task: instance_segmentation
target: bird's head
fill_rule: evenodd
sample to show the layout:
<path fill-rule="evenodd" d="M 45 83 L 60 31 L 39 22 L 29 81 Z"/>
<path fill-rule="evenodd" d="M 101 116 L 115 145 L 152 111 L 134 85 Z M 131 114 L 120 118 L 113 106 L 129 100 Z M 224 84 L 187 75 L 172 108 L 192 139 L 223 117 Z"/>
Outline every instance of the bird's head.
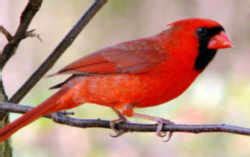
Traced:
<path fill-rule="evenodd" d="M 232 43 L 225 33 L 225 30 L 222 25 L 215 21 L 214 20 L 198 18 L 191 18 L 189 19 L 185 19 L 174 22 L 168 25 L 169 27 L 168 31 L 176 40 L 179 45 L 180 49 L 183 48 L 191 50 L 195 48 L 195 50 L 196 48 L 198 53 L 194 54 L 195 56 L 195 64 L 194 66 L 196 70 L 201 71 L 203 70 L 214 57 L 218 49 L 221 49 L 228 48 L 232 47 Z"/>

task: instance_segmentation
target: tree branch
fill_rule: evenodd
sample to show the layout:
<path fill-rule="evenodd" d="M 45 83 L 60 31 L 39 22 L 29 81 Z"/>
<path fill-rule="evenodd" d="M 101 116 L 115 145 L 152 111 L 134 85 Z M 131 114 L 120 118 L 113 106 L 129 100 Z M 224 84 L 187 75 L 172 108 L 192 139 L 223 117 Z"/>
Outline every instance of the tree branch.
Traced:
<path fill-rule="evenodd" d="M 0 59 L 0 101 L 7 101 L 8 98 L 5 92 L 5 90 L 3 84 L 2 75 L 2 71 L 5 65 L 8 61 L 15 53 L 18 46 L 22 40 L 23 39 L 27 37 L 28 28 L 33 18 L 39 9 L 42 3 L 42 0 L 29 0 L 29 1 L 26 6 L 21 15 L 19 25 L 14 36 L 6 29 L 2 26 L 0 26 L 0 32 L 5 36 L 8 41 L 8 43 L 6 44 L 1 52 Z M 12 155 L 12 149 L 9 140 L 8 140 L 1 144 L 0 147 L 0 156 L 11 157 Z M 3 127 L 9 123 L 9 114 L 6 112 L 1 111 L 0 114 L 0 125 L 1 129 Z"/>
<path fill-rule="evenodd" d="M 6 38 L 9 43 L 13 38 L 13 37 L 9 31 L 7 29 L 0 25 L 0 31 Z"/>
<path fill-rule="evenodd" d="M 211 133 L 220 132 L 236 134 L 242 135 L 246 135 L 250 136 L 250 128 L 241 127 L 232 125 L 224 124 L 198 124 L 194 125 L 186 124 L 174 124 L 172 125 L 166 125 L 164 126 L 162 131 L 171 132 L 195 133 Z M 68 113 L 60 112 L 56 112 L 58 113 L 44 116 L 47 118 L 53 119 L 54 121 L 58 123 L 75 127 L 84 128 L 102 128 L 111 129 L 110 125 L 110 121 L 97 119 L 80 119 L 66 116 L 67 114 Z M 157 129 L 157 125 L 155 124 L 147 124 L 135 123 L 128 122 L 124 123 L 115 125 L 117 130 L 122 130 L 130 132 L 153 132 Z M 24 113 L 32 109 L 32 107 L 21 105 L 14 104 L 12 103 L 11 103 L 4 102 L 0 103 L 0 110 L 17 113 Z"/>
<path fill-rule="evenodd" d="M 4 66 L 10 58 L 14 55 L 16 50 L 22 39 L 26 38 L 27 37 L 26 34 L 28 28 L 33 18 L 37 12 L 39 10 L 42 3 L 42 0 L 29 0 L 29 1 L 26 7 L 22 13 L 20 19 L 20 23 L 15 34 L 11 39 L 5 46 L 0 57 L 0 69 L 3 69 Z"/>
<path fill-rule="evenodd" d="M 52 52 L 48 57 L 40 66 L 31 76 L 22 86 L 10 99 L 9 101 L 12 102 L 18 103 L 33 87 L 41 78 L 55 63 L 59 58 L 66 50 L 72 43 L 76 38 L 78 35 L 82 30 L 107 1 L 108 0 L 95 0 L 95 1 L 88 10 L 84 14 L 76 24 L 62 40 L 58 45 Z"/>

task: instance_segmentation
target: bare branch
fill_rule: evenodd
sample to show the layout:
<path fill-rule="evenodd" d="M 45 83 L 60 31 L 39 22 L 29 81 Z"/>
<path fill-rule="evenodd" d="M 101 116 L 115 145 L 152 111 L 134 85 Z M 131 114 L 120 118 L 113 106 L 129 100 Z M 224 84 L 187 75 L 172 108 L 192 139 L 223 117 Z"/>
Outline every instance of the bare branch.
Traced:
<path fill-rule="evenodd" d="M 48 57 L 32 75 L 22 86 L 15 94 L 11 97 L 10 102 L 13 102 L 18 103 L 33 87 L 41 78 L 55 63 L 59 58 L 66 50 L 72 43 L 81 31 L 101 8 L 107 1 L 108 0 L 95 0 L 95 1 L 91 6 L 75 25 L 52 52 Z"/>
<path fill-rule="evenodd" d="M 232 125 L 222 124 L 198 124 L 194 125 L 184 124 L 174 124 L 172 125 L 166 125 L 163 127 L 163 131 L 170 132 L 196 133 L 211 133 L 220 132 L 237 134 L 242 135 L 246 135 L 250 136 L 250 128 L 241 127 Z M 66 125 L 82 128 L 103 128 L 110 129 L 110 121 L 97 119 L 81 119 L 65 116 L 65 112 L 58 112 L 55 114 L 44 116 L 47 118 L 52 118 L 55 122 Z M 157 125 L 155 124 L 148 124 L 132 123 L 128 122 L 126 123 L 118 124 L 116 125 L 116 129 L 131 132 L 153 132 L 157 129 Z M 0 110 L 17 113 L 24 113 L 31 109 L 32 109 L 32 107 L 10 103 L 9 103 L 3 102 L 5 103 L 0 103 Z"/>
<path fill-rule="evenodd" d="M 42 3 L 42 0 L 29 0 L 29 1 L 26 7 L 22 13 L 20 19 L 20 23 L 15 34 L 9 42 L 10 43 L 6 44 L 2 52 L 2 54 L 0 57 L 0 69 L 2 69 L 9 59 L 14 55 L 17 48 L 22 39 L 23 39 L 26 37 L 26 33 L 29 26 L 33 18 L 37 12 L 39 10 Z"/>
<path fill-rule="evenodd" d="M 32 109 L 32 107 L 24 105 L 14 104 L 15 103 L 3 102 L 5 103 L 0 103 L 1 106 L 0 109 L 1 110 L 8 112 L 19 113 L 25 113 L 30 110 Z M 58 114 L 63 115 L 73 115 L 73 113 L 71 112 L 57 112 Z M 46 115 L 43 117 L 52 118 L 51 115 Z"/>
<path fill-rule="evenodd" d="M 42 3 L 42 0 L 29 0 L 29 1 L 26 6 L 21 15 L 19 25 L 13 37 L 3 26 L 1 26 L 0 31 L 4 34 L 8 41 L 8 43 L 6 44 L 1 52 L 0 59 L 0 100 L 3 101 L 7 101 L 8 98 L 5 92 L 4 85 L 3 87 L 2 72 L 3 68 L 8 61 L 15 53 L 18 46 L 22 40 L 23 39 L 27 37 L 27 33 L 26 33 L 31 22 L 33 18 L 39 9 Z M 12 156 L 12 153 L 11 146 L 8 140 L 2 145 L 0 147 L 0 156 Z M 0 112 L 0 127 L 4 127 L 9 121 L 8 113 L 6 112 Z"/>
<path fill-rule="evenodd" d="M 25 35 L 25 38 L 29 37 L 36 38 L 41 42 L 42 42 L 42 39 L 39 34 L 35 33 L 35 29 L 30 29 L 32 30 L 27 31 Z"/>
<path fill-rule="evenodd" d="M 5 36 L 8 41 L 11 41 L 13 38 L 11 34 L 7 29 L 0 25 L 0 32 Z"/>

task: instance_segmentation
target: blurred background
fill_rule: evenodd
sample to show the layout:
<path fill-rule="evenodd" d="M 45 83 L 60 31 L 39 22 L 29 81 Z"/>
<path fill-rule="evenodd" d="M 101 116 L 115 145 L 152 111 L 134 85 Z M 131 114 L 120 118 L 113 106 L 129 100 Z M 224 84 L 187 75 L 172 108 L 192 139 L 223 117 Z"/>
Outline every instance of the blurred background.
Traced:
<path fill-rule="evenodd" d="M 79 57 L 106 46 L 123 41 L 151 35 L 162 31 L 169 22 L 188 17 L 202 17 L 211 18 L 221 22 L 225 27 L 233 42 L 234 48 L 220 51 L 215 59 L 196 82 L 179 98 L 160 106 L 137 110 L 139 112 L 168 118 L 178 123 L 187 123 L 191 124 L 204 123 L 226 123 L 250 127 L 250 70 L 249 54 L 250 29 L 249 25 L 250 13 L 250 0 L 238 1 L 232 0 L 136 0 L 110 0 L 78 37 L 74 43 L 60 59 L 49 73 L 56 71 Z M 16 133 L 12 139 L 14 157 L 59 157 L 102 157 L 106 156 L 113 157 L 125 156 L 134 157 L 163 157 L 167 156 L 198 157 L 219 157 L 223 156 L 232 157 L 250 157 L 250 138 L 245 136 L 219 133 L 194 135 L 190 134 L 176 133 L 170 142 L 166 143 L 152 133 L 130 133 L 118 138 L 109 138 L 110 130 L 100 129 L 80 129 L 57 124 L 47 119 L 40 119 Z M 21 43 L 16 54 L 7 65 L 4 70 L 4 83 L 9 96 L 13 94 L 48 55 L 61 39 L 94 0 L 74 0 L 70 1 L 64 0 L 44 0 L 43 5 L 33 21 L 30 28 L 36 30 L 44 41 L 41 42 L 34 38 L 27 39 Z M 10 32 L 14 33 L 18 24 L 20 15 L 27 1 L 5 0 L 0 0 L 0 24 L 5 26 Z M 51 95 L 55 91 L 49 91 L 48 87 L 65 79 L 65 77 L 43 78 L 31 91 L 21 103 L 35 106 Z M 91 104 L 87 104 L 73 110 L 77 117 L 89 118 L 115 119 L 115 115 L 110 109 Z M 6 42 L 5 38 L 0 33 L 0 48 L 2 49 Z M 12 120 L 20 116 L 11 113 Z M 139 121 L 135 119 L 131 121 Z"/>

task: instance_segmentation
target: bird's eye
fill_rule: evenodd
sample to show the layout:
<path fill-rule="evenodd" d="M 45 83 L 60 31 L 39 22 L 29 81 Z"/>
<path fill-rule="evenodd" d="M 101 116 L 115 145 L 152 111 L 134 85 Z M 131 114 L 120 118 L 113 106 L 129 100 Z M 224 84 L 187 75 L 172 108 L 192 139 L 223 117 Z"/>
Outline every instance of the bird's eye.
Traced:
<path fill-rule="evenodd" d="M 202 36 L 206 36 L 208 34 L 208 30 L 205 28 L 198 28 L 197 30 L 198 34 Z"/>

